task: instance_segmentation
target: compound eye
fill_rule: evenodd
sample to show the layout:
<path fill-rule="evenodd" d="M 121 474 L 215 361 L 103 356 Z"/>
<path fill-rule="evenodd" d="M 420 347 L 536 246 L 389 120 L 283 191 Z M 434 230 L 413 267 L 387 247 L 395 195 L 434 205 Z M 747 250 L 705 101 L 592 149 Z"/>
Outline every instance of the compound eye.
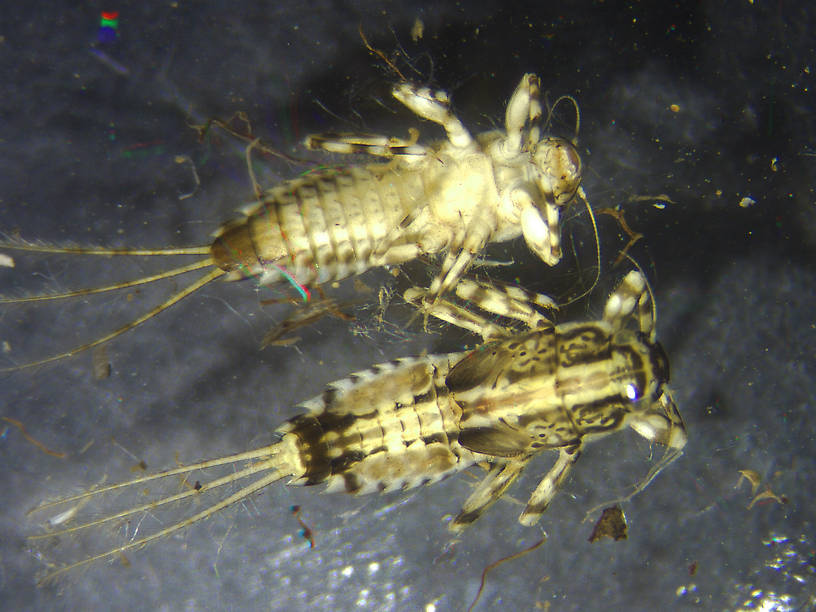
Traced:
<path fill-rule="evenodd" d="M 559 138 L 548 138 L 541 141 L 536 152 L 536 163 L 546 176 L 547 188 L 546 192 L 551 193 L 557 205 L 563 206 L 568 204 L 576 193 L 581 182 L 582 174 L 582 166 L 580 157 L 576 149 L 569 141 Z"/>
<path fill-rule="evenodd" d="M 642 397 L 642 393 L 634 383 L 628 383 L 625 388 L 625 392 L 626 396 L 629 400 L 634 402 L 638 400 Z"/>

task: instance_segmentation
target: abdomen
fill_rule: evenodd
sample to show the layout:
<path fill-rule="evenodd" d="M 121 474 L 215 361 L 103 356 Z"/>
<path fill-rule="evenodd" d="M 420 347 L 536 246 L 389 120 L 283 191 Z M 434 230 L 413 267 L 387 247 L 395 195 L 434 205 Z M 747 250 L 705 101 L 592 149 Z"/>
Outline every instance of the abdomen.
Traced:
<path fill-rule="evenodd" d="M 451 364 L 462 356 L 455 354 L 400 360 L 378 365 L 331 385 L 324 394 L 306 405 L 310 412 L 294 418 L 279 431 L 297 437 L 301 461 L 306 470 L 294 483 L 311 485 L 327 482 L 330 490 L 344 490 L 350 493 L 363 493 L 404 489 L 433 482 L 475 463 L 474 454 L 457 443 L 460 417 L 444 382 Z"/>
<path fill-rule="evenodd" d="M 225 224 L 217 233 L 211 248 L 216 265 L 229 272 L 228 279 L 233 280 L 254 276 L 263 284 L 272 284 L 290 276 L 301 284 L 312 284 L 341 279 L 380 265 L 401 263 L 418 255 L 414 237 L 405 234 L 400 224 L 422 201 L 422 190 L 419 177 L 408 171 L 406 175 L 394 172 L 376 173 L 364 167 L 350 167 L 340 170 L 333 170 L 282 183 L 265 192 L 263 201 L 243 209 L 245 217 Z"/>

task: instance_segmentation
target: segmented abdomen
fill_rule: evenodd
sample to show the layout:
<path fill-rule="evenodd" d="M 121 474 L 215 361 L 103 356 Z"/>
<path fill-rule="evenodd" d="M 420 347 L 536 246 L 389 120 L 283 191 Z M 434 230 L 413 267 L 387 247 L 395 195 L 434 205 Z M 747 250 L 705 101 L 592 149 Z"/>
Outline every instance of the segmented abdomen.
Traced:
<path fill-rule="evenodd" d="M 279 430 L 288 440 L 290 449 L 297 449 L 298 456 L 290 458 L 290 464 L 303 466 L 303 472 L 295 475 L 294 483 L 311 485 L 327 482 L 329 490 L 344 490 L 351 493 L 364 493 L 404 489 L 433 482 L 475 463 L 474 454 L 458 444 L 460 415 L 447 390 L 445 379 L 452 363 L 456 363 L 463 355 L 452 354 L 421 358 L 409 358 L 378 365 L 330 385 L 323 395 L 304 405 L 310 411 L 292 419 Z"/>
<path fill-rule="evenodd" d="M 424 189 L 418 172 L 376 172 L 367 167 L 352 167 L 327 171 L 284 182 L 265 192 L 263 200 L 243 210 L 245 217 L 225 224 L 216 234 L 211 250 L 216 265 L 227 271 L 230 281 L 254 275 L 263 284 L 271 284 L 290 276 L 302 284 L 322 283 L 361 273 L 371 267 L 401 263 L 417 256 L 419 250 L 414 239 L 403 232 L 400 224 L 424 199 Z"/>

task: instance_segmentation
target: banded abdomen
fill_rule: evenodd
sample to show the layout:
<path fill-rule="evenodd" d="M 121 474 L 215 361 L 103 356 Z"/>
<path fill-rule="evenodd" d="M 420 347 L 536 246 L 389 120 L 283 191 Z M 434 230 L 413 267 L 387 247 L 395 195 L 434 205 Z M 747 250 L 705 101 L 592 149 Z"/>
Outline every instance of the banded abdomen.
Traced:
<path fill-rule="evenodd" d="M 266 191 L 262 200 L 242 210 L 246 216 L 223 225 L 216 234 L 211 249 L 214 264 L 228 273 L 227 280 L 234 280 L 253 275 L 262 285 L 283 281 L 283 271 L 303 285 L 319 284 L 361 273 L 372 267 L 402 263 L 418 256 L 420 239 L 415 226 L 409 233 L 405 230 L 412 220 L 411 214 L 421 205 L 426 193 L 420 173 L 373 172 L 370 168 L 354 166 L 307 175 L 302 178 L 284 182 Z"/>
<path fill-rule="evenodd" d="M 340 490 L 359 494 L 410 488 L 435 481 L 473 465 L 476 460 L 473 454 L 458 444 L 460 413 L 447 390 L 445 380 L 452 363 L 456 363 L 463 354 L 456 353 L 422 358 L 408 358 L 377 365 L 330 385 L 322 395 L 304 405 L 310 412 L 295 417 L 278 430 L 289 443 L 288 448 L 298 448 L 298 456 L 289 463 L 303 466 L 301 473 L 295 473 L 293 483 L 311 485 L 327 482 L 329 491 Z"/>

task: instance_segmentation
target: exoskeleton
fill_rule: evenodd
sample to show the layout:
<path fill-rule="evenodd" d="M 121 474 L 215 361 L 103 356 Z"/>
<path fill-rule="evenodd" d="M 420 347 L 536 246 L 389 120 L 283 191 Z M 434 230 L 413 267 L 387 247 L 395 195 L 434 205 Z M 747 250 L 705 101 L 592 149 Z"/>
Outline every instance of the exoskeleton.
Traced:
<path fill-rule="evenodd" d="M 277 428 L 278 442 L 259 449 L 162 472 L 43 505 L 37 511 L 63 509 L 57 522 L 63 523 L 67 507 L 84 508 L 91 498 L 159 479 L 184 475 L 184 479 L 197 479 L 194 487 L 94 520 L 34 537 L 43 538 L 94 530 L 109 522 L 135 520 L 143 513 L 158 514 L 174 501 L 205 499 L 224 486 L 255 475 L 255 481 L 175 523 L 52 572 L 49 578 L 73 568 L 135 549 L 210 516 L 281 479 L 304 485 L 327 484 L 329 490 L 358 494 L 401 490 L 432 483 L 477 464 L 489 470 L 449 526 L 454 532 L 469 526 L 500 498 L 533 457 L 545 450 L 558 450 L 558 459 L 531 495 L 518 520 L 528 526 L 538 521 L 588 441 L 630 427 L 647 439 L 667 446 L 674 459 L 686 444 L 686 429 L 668 390 L 669 367 L 666 355 L 654 336 L 654 321 L 643 276 L 631 271 L 607 300 L 602 320 L 554 325 L 536 307 L 552 305 L 544 296 L 462 280 L 454 287 L 457 296 L 527 328 L 512 332 L 447 299 L 432 301 L 428 289 L 410 289 L 405 298 L 437 318 L 481 331 L 487 341 L 471 351 L 401 359 L 371 367 L 329 385 L 323 393 L 302 405 L 305 411 Z M 203 477 L 209 468 L 237 463 L 234 473 L 208 480 Z"/>
<path fill-rule="evenodd" d="M 52 295 L 0 299 L 0 304 L 71 297 L 130 287 L 207 267 L 214 268 L 148 312 L 120 328 L 75 349 L 26 365 L 36 365 L 65 357 L 107 341 L 144 322 L 219 277 L 234 281 L 253 277 L 263 286 L 288 281 L 301 288 L 345 278 L 378 266 L 401 264 L 422 255 L 444 255 L 440 271 L 429 288 L 436 298 L 451 289 L 487 244 L 523 236 L 530 247 L 546 264 L 555 265 L 561 257 L 559 213 L 580 191 L 582 164 L 575 146 L 566 139 L 540 135 L 539 78 L 525 73 L 507 105 L 504 129 L 485 132 L 473 137 L 451 111 L 447 94 L 403 82 L 392 89 L 394 97 L 422 118 L 443 126 L 448 139 L 420 145 L 416 129 L 408 140 L 383 136 L 328 134 L 307 136 L 306 147 L 338 153 L 366 153 L 388 159 L 385 163 L 356 165 L 313 172 L 281 183 L 259 194 L 259 201 L 241 209 L 242 216 L 218 228 L 210 246 L 158 250 L 52 247 L 16 242 L 0 242 L 0 247 L 42 252 L 99 255 L 206 255 L 205 259 L 156 275 L 110 286 Z"/>

